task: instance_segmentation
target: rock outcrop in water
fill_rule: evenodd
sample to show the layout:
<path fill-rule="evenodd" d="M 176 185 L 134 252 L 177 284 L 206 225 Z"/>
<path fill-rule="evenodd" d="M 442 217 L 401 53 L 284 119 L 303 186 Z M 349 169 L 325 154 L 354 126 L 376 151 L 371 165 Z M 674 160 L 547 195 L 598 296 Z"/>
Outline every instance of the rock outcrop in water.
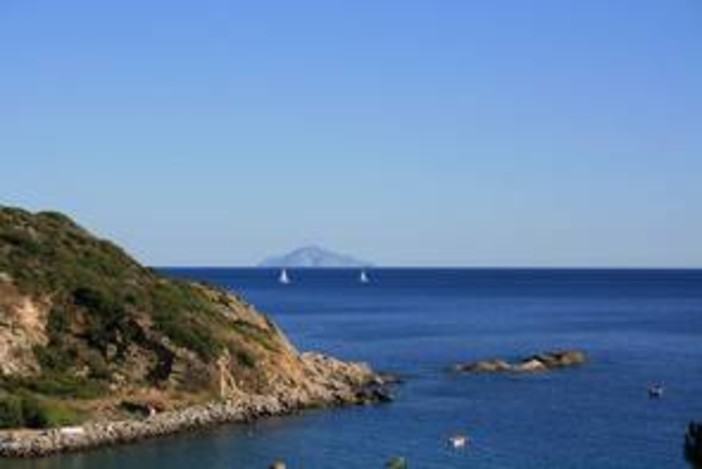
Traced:
<path fill-rule="evenodd" d="M 20 209 L 0 207 L 0 428 L 13 429 L 0 433 L 0 455 L 31 456 L 139 439 L 227 421 L 240 421 L 267 415 L 287 413 L 306 407 L 375 402 L 390 398 L 383 380 L 365 364 L 344 362 L 318 353 L 299 353 L 269 318 L 232 293 L 207 285 L 168 278 L 139 264 L 112 243 L 95 237 L 62 214 L 47 212 L 33 214 Z M 63 426 L 64 431 L 42 429 Z"/>
<path fill-rule="evenodd" d="M 501 359 L 493 359 L 457 364 L 452 369 L 457 372 L 474 373 L 500 373 L 504 372 L 525 373 L 543 372 L 566 367 L 570 367 L 580 365 L 586 362 L 587 358 L 584 352 L 577 350 L 561 350 L 557 351 L 552 351 L 526 357 L 516 362 L 511 362 Z"/>
<path fill-rule="evenodd" d="M 684 447 L 684 453 L 686 459 L 694 469 L 702 469 L 702 422 L 690 422 L 685 436 Z"/>

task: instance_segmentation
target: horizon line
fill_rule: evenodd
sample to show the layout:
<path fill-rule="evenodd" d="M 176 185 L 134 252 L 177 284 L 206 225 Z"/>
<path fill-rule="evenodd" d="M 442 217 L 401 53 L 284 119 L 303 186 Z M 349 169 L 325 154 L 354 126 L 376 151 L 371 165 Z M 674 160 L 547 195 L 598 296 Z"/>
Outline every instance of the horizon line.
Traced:
<path fill-rule="evenodd" d="M 337 267 L 333 266 L 267 266 L 245 265 L 190 265 L 148 265 L 148 267 L 156 269 L 240 269 L 263 270 L 293 269 L 302 270 L 420 270 L 518 270 L 702 270 L 702 266 L 527 266 L 523 265 L 507 266 L 489 266 L 485 265 L 477 266 L 426 265 L 421 266 L 403 265 L 382 265 Z"/>

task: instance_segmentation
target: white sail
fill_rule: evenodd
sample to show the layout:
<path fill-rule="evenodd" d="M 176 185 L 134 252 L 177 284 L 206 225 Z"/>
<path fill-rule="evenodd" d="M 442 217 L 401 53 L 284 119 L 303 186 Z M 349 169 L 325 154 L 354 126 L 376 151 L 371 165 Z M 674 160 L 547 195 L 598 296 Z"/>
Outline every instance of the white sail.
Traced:
<path fill-rule="evenodd" d="M 369 283 L 369 279 L 367 275 L 365 270 L 362 270 L 360 274 L 359 281 L 362 283 Z"/>
<path fill-rule="evenodd" d="M 287 273 L 286 269 L 282 269 L 281 274 L 280 272 L 279 282 L 282 284 L 289 284 L 290 282 L 290 280 L 287 274 Z"/>

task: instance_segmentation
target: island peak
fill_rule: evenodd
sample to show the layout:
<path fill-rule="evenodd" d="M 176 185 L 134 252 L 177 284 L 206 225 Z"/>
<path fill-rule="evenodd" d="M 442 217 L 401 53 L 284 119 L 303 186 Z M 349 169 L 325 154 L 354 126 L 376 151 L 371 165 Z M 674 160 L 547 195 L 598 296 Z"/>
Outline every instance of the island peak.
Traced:
<path fill-rule="evenodd" d="M 339 268 L 370 267 L 372 264 L 349 255 L 343 254 L 315 245 L 308 245 L 293 250 L 285 254 L 269 257 L 260 263 L 258 267 L 279 268 Z"/>

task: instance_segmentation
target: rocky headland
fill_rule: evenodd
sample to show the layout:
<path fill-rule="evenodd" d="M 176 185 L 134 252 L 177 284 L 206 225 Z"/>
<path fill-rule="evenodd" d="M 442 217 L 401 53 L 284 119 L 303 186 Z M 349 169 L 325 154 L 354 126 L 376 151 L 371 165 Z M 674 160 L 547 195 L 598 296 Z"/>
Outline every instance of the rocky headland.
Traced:
<path fill-rule="evenodd" d="M 452 370 L 456 372 L 465 373 L 530 373 L 545 372 L 557 369 L 576 366 L 584 364 L 587 360 L 587 356 L 583 351 L 577 350 L 557 350 L 524 357 L 517 361 L 511 362 L 498 358 L 457 364 L 453 366 Z"/>
<path fill-rule="evenodd" d="M 0 207 L 0 456 L 33 457 L 109 444 L 123 443 L 226 422 L 240 422 L 271 415 L 282 415 L 311 407 L 382 402 L 392 399 L 387 387 L 390 380 L 375 373 L 366 364 L 346 362 L 322 354 L 298 351 L 271 319 L 234 294 L 213 286 L 169 278 L 138 263 L 115 245 L 93 235 L 62 214 L 54 212 L 31 213 L 21 209 Z"/>

